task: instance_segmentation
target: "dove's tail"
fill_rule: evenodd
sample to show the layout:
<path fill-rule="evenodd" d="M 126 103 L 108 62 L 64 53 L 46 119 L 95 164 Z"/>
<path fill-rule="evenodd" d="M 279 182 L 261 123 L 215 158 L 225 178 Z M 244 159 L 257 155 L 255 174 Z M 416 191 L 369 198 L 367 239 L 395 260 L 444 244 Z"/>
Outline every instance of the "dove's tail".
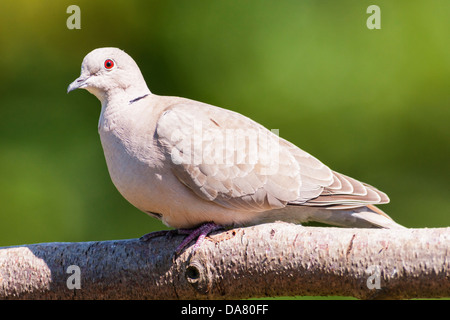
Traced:
<path fill-rule="evenodd" d="M 292 205 L 289 205 L 283 208 L 268 211 L 256 214 L 253 219 L 251 219 L 247 225 L 254 224 L 278 221 L 282 221 L 294 223 L 317 222 L 329 225 L 351 228 L 372 228 L 403 229 L 405 228 L 391 219 L 387 214 L 373 205 L 364 206 L 352 208 L 345 208 L 335 209 L 329 208 Z"/>
<path fill-rule="evenodd" d="M 404 229 L 405 227 L 397 223 L 385 213 L 381 210 L 373 205 L 367 205 L 367 206 L 350 209 L 323 209 L 311 214 L 309 218 L 315 221 L 345 227 L 368 228 Z"/>

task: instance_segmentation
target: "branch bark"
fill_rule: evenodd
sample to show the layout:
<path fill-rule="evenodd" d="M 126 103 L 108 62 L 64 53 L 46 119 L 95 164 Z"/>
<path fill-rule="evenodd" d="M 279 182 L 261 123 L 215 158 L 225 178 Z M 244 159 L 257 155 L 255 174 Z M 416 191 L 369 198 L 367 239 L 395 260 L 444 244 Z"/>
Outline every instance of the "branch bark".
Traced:
<path fill-rule="evenodd" d="M 351 296 L 363 299 L 398 299 L 450 297 L 449 264 L 450 228 L 390 230 L 382 229 L 357 229 L 306 227 L 284 223 L 273 223 L 216 232 L 205 240 L 195 254 L 190 247 L 178 256 L 174 256 L 175 247 L 182 241 L 182 236 L 154 238 L 145 243 L 137 239 L 75 243 L 43 243 L 0 248 L 0 299 L 239 299 L 255 297 L 305 295 L 328 295 Z M 72 288 L 79 281 L 81 289 Z M 78 266 L 80 273 L 75 273 Z"/>

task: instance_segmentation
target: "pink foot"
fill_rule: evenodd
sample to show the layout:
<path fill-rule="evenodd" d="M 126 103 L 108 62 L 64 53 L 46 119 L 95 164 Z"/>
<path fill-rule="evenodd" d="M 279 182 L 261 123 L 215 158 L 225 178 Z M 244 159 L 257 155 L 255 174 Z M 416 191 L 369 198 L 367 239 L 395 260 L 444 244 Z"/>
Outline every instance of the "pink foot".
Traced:
<path fill-rule="evenodd" d="M 211 222 L 200 225 L 199 227 L 190 229 L 186 229 L 168 230 L 158 231 L 146 234 L 139 238 L 142 241 L 147 241 L 153 238 L 162 236 L 171 237 L 176 234 L 184 235 L 188 235 L 187 236 L 176 249 L 175 253 L 178 255 L 192 240 L 197 239 L 193 247 L 193 252 L 195 252 L 200 246 L 208 234 L 219 229 L 222 229 L 222 227 L 212 222 Z"/>
<path fill-rule="evenodd" d="M 179 229 L 178 232 L 180 234 L 186 234 L 187 236 L 176 249 L 176 254 L 179 254 L 192 240 L 197 239 L 193 247 L 193 252 L 195 252 L 200 246 L 204 240 L 207 235 L 215 230 L 222 229 L 222 227 L 212 222 L 211 222 L 200 225 L 199 227 L 191 229 Z"/>

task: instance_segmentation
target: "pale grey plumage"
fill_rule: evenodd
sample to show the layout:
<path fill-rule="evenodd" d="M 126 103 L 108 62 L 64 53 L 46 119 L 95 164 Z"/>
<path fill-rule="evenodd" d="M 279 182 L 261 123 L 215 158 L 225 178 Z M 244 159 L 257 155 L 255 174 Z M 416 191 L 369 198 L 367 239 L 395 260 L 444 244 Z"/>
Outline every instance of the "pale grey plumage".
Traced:
<path fill-rule="evenodd" d="M 238 113 L 203 103 L 183 98 L 158 96 L 150 92 L 136 63 L 124 52 L 115 48 L 101 48 L 91 52 L 83 60 L 81 76 L 69 86 L 68 91 L 83 87 L 99 98 L 102 108 L 99 124 L 99 131 L 109 171 L 114 184 L 124 197 L 139 209 L 150 214 L 160 216 L 165 224 L 178 228 L 188 228 L 210 221 L 223 225 L 244 225 L 279 220 L 296 222 L 317 221 L 342 226 L 395 228 L 400 226 L 372 204 L 388 203 L 389 199 L 384 193 L 371 186 L 333 171 L 317 159 L 248 118 Z M 110 70 L 104 66 L 107 59 L 114 61 L 114 66 Z M 255 137 L 260 137 L 255 145 L 242 143 Z M 257 148 L 260 152 L 256 158 L 253 148 Z"/>

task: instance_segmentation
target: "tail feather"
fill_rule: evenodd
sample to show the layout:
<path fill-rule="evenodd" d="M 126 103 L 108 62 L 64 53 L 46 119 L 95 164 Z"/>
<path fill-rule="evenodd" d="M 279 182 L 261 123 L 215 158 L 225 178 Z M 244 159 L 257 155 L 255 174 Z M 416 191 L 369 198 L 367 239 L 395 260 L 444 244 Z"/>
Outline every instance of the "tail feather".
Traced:
<path fill-rule="evenodd" d="M 333 224 L 339 226 L 346 227 L 369 228 L 401 229 L 405 229 L 405 227 L 397 223 L 390 217 L 380 209 L 372 205 L 368 205 L 368 206 L 350 209 L 327 210 L 331 211 L 324 220 L 321 219 L 321 214 L 316 215 L 312 214 L 310 218 L 311 220 L 320 219 L 322 223 Z"/>
<path fill-rule="evenodd" d="M 333 209 L 321 207 L 317 207 L 293 205 L 289 205 L 284 208 L 256 213 L 250 221 L 249 225 L 261 223 L 273 222 L 277 220 L 294 223 L 317 222 L 329 225 L 351 228 L 373 228 L 402 229 L 406 228 L 392 220 L 388 215 L 378 208 L 372 205 L 362 206 L 355 208 L 337 209 Z"/>

